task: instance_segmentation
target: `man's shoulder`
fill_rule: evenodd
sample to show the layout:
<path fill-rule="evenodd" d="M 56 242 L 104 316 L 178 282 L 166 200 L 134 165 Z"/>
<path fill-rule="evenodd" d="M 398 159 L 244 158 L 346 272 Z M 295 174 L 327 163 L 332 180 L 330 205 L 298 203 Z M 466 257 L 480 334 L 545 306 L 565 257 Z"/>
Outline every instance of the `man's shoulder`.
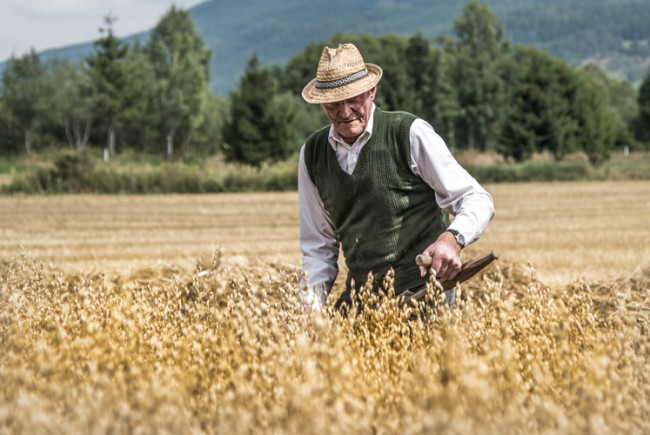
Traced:
<path fill-rule="evenodd" d="M 405 111 L 376 111 L 375 115 L 376 117 L 375 121 L 381 130 L 392 133 L 388 134 L 395 134 L 404 139 L 406 139 L 415 120 L 420 118 L 413 114 Z"/>
<path fill-rule="evenodd" d="M 313 168 L 315 164 L 314 160 L 325 155 L 322 151 L 323 147 L 329 146 L 328 140 L 329 136 L 330 126 L 326 126 L 314 132 L 308 137 L 303 146 L 302 152 L 304 161 L 309 174 L 313 178 Z"/>
<path fill-rule="evenodd" d="M 330 130 L 330 126 L 326 126 L 319 129 L 314 132 L 309 136 L 305 142 L 305 150 L 312 149 L 320 143 L 327 142 L 329 135 Z"/>
<path fill-rule="evenodd" d="M 380 114 L 381 113 L 385 116 L 407 117 L 417 117 L 417 116 L 407 111 L 399 110 L 392 110 L 388 111 L 384 110 L 380 110 Z"/>
<path fill-rule="evenodd" d="M 306 143 L 308 143 L 316 141 L 323 138 L 323 137 L 328 138 L 330 129 L 332 127 L 329 125 L 324 127 L 323 127 L 315 131 L 307 138 Z"/>
<path fill-rule="evenodd" d="M 384 121 L 392 122 L 400 124 L 405 123 L 411 124 L 415 120 L 419 118 L 415 115 L 406 111 L 401 111 L 397 110 L 391 111 L 376 110 L 375 116 L 380 119 L 383 118 Z"/>

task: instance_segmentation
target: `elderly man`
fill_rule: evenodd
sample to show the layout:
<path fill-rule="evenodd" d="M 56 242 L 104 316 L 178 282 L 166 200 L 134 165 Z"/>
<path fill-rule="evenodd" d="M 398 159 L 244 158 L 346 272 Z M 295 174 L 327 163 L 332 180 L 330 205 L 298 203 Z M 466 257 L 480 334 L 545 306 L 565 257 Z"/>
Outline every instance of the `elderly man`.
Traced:
<path fill-rule="evenodd" d="M 452 279 L 461 269 L 460 250 L 478 239 L 495 213 L 492 198 L 455 160 L 442 139 L 427 122 L 409 113 L 382 111 L 374 102 L 382 72 L 379 66 L 365 62 L 357 48 L 350 43 L 334 48 L 324 47 L 318 66 L 316 78 L 306 85 L 301 95 L 309 104 L 321 104 L 332 124 L 312 134 L 301 149 L 299 164 L 300 243 L 303 254 L 303 278 L 301 282 L 301 294 L 306 305 L 319 311 L 338 274 L 339 246 L 343 249 L 348 272 L 346 287 L 335 306 L 349 305 L 351 288 L 365 284 L 369 273 L 373 272 L 375 289 L 380 288 L 387 270 L 394 269 L 394 292 L 407 298 L 427 283 L 427 273 L 435 271 L 438 278 Z M 414 259 L 419 253 L 433 257 L 431 268 L 416 266 Z M 446 294 L 448 300 L 455 300 L 455 289 Z M 451 225 L 448 213 L 456 216 Z"/>

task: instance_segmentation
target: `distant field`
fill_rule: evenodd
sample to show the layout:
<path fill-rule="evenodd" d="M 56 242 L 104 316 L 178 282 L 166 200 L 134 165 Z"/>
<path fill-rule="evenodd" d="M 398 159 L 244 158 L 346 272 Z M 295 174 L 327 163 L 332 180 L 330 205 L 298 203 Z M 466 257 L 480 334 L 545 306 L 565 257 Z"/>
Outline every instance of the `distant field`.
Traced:
<path fill-rule="evenodd" d="M 650 433 L 650 224 L 650 182 L 490 185 L 498 214 L 481 240 L 464 254 L 467 259 L 494 249 L 502 255 L 496 264 L 461 286 L 453 314 L 444 309 L 416 311 L 363 292 L 367 310 L 345 319 L 328 304 L 325 316 L 305 311 L 298 295 L 299 266 L 297 193 L 187 196 L 0 196 L 0 434 L 93 433 L 251 434 L 258 433 L 342 434 L 401 433 Z"/>
<path fill-rule="evenodd" d="M 6 260 L 19 255 L 21 245 L 27 254 L 71 270 L 126 271 L 158 265 L 171 265 L 182 268 L 192 267 L 198 257 L 210 257 L 219 246 L 223 246 L 224 261 L 239 264 L 277 263 L 299 266 L 301 260 L 298 241 L 298 218 L 297 193 L 281 193 L 206 195 L 126 196 L 30 196 L 0 197 L 0 258 Z M 525 264 L 530 261 L 540 278 L 550 284 L 567 283 L 584 275 L 598 280 L 624 276 L 650 263 L 650 182 L 592 182 L 501 184 L 486 186 L 494 198 L 497 214 L 482 239 L 467 250 L 466 258 L 491 250 L 499 251 L 503 260 Z"/>
<path fill-rule="evenodd" d="M 198 256 L 209 256 L 222 244 L 227 258 L 253 261 L 277 259 L 287 262 L 298 262 L 298 221 L 297 194 L 254 194 L 135 196 L 33 196 L 0 198 L 0 227 L 3 235 L 0 250 L 3 259 L 18 254 L 20 245 L 29 254 L 74 270 L 94 270 L 123 271 L 152 266 L 163 263 L 178 266 L 194 264 Z"/>

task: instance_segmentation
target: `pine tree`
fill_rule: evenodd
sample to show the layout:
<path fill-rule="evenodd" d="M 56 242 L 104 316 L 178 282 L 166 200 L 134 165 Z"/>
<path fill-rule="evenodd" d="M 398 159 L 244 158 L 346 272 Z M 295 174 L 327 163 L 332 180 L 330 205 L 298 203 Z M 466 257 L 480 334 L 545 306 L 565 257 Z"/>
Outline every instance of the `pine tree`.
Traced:
<path fill-rule="evenodd" d="M 129 48 L 118 38 L 114 35 L 112 26 L 117 19 L 109 15 L 104 18 L 105 27 L 98 30 L 105 35 L 94 42 L 95 52 L 86 59 L 95 89 L 95 107 L 96 115 L 105 121 L 107 125 L 107 147 L 111 155 L 115 154 L 115 144 L 116 130 L 123 104 L 122 100 L 123 92 L 127 78 L 123 68 L 123 63 Z"/>
<path fill-rule="evenodd" d="M 410 81 L 409 87 L 411 92 L 410 101 L 410 106 L 402 109 L 411 112 L 436 125 L 441 121 L 441 106 L 443 102 L 440 85 L 440 53 L 434 50 L 429 42 L 420 32 L 408 39 L 408 45 L 405 51 L 406 63 L 406 71 Z"/>
<path fill-rule="evenodd" d="M 637 99 L 639 110 L 638 116 L 635 123 L 635 135 L 638 140 L 647 144 L 650 144 L 650 69 L 641 84 L 638 93 Z"/>
<path fill-rule="evenodd" d="M 240 88 L 230 93 L 231 105 L 231 118 L 224 127 L 223 134 L 225 144 L 225 154 L 228 160 L 240 162 L 258 166 L 263 162 L 269 160 L 278 160 L 286 158 L 290 151 L 290 134 L 289 127 L 294 116 L 291 107 L 279 104 L 275 81 L 269 68 L 261 67 L 256 53 L 249 59 L 247 67 L 241 79 Z"/>
<path fill-rule="evenodd" d="M 594 163 L 608 158 L 614 145 L 616 134 L 616 119 L 611 116 L 607 101 L 607 95 L 603 85 L 599 83 L 585 71 L 576 71 L 565 62 L 533 47 L 520 46 L 516 48 L 513 59 L 518 67 L 518 74 L 511 84 L 514 89 L 505 119 L 500 134 L 500 150 L 504 155 L 511 156 L 518 160 L 525 159 L 535 152 L 548 151 L 559 159 L 568 154 L 579 151 L 585 152 Z"/>
<path fill-rule="evenodd" d="M 547 151 L 559 156 L 575 150 L 573 141 L 577 124 L 571 113 L 571 96 L 575 91 L 573 74 L 569 66 L 536 48 L 523 46 L 515 48 L 514 59 L 519 68 L 517 77 L 511 84 L 514 88 L 499 138 L 500 151 L 507 156 L 511 156 L 518 160 L 524 160 L 536 152 Z"/>

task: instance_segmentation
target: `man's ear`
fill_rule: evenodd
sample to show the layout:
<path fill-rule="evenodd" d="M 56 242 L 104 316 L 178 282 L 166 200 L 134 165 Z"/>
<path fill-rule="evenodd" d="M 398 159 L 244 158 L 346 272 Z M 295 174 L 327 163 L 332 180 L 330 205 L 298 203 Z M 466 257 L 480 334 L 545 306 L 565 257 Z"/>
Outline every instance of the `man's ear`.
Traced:
<path fill-rule="evenodd" d="M 377 89 L 377 85 L 375 85 L 370 91 L 370 100 L 373 101 L 374 101 L 376 95 Z"/>

